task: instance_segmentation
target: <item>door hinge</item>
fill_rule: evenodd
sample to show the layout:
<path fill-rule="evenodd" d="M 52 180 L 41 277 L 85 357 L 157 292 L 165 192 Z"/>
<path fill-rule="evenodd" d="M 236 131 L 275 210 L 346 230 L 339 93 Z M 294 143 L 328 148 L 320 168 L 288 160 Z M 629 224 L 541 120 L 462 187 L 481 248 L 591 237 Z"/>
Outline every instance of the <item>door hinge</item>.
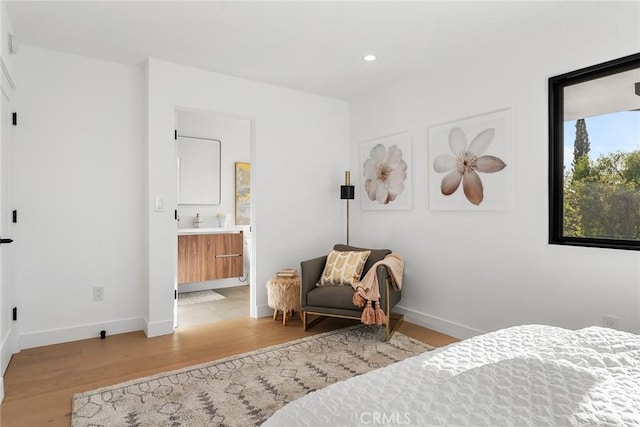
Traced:
<path fill-rule="evenodd" d="M 12 221 L 13 223 L 17 223 L 17 210 L 13 210 L 12 213 Z"/>
<path fill-rule="evenodd" d="M 174 290 L 174 300 L 177 300 L 177 290 Z"/>
<path fill-rule="evenodd" d="M 177 140 L 178 135 L 177 130 L 178 129 L 174 130 L 174 140 Z"/>
<path fill-rule="evenodd" d="M 12 124 L 15 126 L 17 126 L 17 112 L 13 112 L 12 115 Z"/>
<path fill-rule="evenodd" d="M 13 321 L 17 321 L 17 307 L 14 307 L 12 311 L 13 313 L 12 312 L 12 317 Z"/>

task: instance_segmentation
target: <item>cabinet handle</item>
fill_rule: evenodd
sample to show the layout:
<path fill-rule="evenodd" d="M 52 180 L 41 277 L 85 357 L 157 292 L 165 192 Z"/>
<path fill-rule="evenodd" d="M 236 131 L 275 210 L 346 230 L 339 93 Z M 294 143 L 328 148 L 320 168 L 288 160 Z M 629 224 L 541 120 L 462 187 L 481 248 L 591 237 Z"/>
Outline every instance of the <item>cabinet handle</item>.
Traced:
<path fill-rule="evenodd" d="M 221 255 L 215 255 L 215 258 L 222 258 L 235 257 L 239 257 L 243 255 L 241 254 L 225 254 Z"/>

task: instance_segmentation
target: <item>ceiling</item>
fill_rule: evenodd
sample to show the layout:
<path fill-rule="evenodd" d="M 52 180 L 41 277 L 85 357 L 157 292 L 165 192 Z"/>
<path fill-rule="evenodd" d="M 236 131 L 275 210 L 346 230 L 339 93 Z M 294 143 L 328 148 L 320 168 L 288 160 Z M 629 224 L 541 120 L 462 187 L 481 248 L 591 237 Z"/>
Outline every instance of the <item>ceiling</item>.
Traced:
<path fill-rule="evenodd" d="M 347 1 L 331 2 L 321 1 L 257 2 L 235 1 L 6 1 L 19 44 L 25 44 L 128 64 L 142 65 L 148 57 L 346 100 L 355 98 L 400 79 L 411 78 L 455 57 L 498 47 L 505 36 L 511 39 L 525 28 L 532 28 L 568 2 L 398 1 Z M 368 63 L 362 60 L 364 54 L 377 54 L 378 61 Z"/>

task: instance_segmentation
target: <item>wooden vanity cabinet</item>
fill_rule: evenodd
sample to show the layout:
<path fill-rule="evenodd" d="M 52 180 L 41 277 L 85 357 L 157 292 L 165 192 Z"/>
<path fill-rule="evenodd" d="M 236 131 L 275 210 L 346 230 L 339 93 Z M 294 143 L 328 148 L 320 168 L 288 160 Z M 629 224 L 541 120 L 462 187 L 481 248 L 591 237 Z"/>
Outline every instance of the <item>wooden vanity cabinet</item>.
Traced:
<path fill-rule="evenodd" d="M 178 235 L 178 284 L 202 281 L 204 276 L 202 272 L 202 264 L 201 257 L 203 260 L 205 256 L 201 256 L 202 250 L 200 249 L 201 235 Z"/>
<path fill-rule="evenodd" d="M 178 235 L 178 284 L 243 276 L 243 232 L 233 233 Z"/>

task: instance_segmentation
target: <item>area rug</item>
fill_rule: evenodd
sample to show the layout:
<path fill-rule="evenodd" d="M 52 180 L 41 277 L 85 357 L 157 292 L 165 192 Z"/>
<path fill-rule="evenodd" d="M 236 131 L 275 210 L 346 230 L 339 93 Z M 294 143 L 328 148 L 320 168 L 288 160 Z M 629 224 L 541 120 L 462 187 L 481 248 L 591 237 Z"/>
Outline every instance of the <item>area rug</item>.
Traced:
<path fill-rule="evenodd" d="M 388 343 L 384 341 L 384 331 L 381 327 L 356 325 L 352 327 L 336 330 L 243 354 L 199 365 L 135 380 L 74 395 L 71 426 L 173 426 L 259 426 L 282 406 L 308 393 L 334 383 L 433 349 L 428 345 L 396 332 Z"/>
<path fill-rule="evenodd" d="M 178 304 L 179 306 L 196 304 L 201 303 L 220 300 L 225 299 L 226 297 L 212 290 L 205 290 L 201 291 L 197 291 L 180 293 L 178 295 Z"/>

